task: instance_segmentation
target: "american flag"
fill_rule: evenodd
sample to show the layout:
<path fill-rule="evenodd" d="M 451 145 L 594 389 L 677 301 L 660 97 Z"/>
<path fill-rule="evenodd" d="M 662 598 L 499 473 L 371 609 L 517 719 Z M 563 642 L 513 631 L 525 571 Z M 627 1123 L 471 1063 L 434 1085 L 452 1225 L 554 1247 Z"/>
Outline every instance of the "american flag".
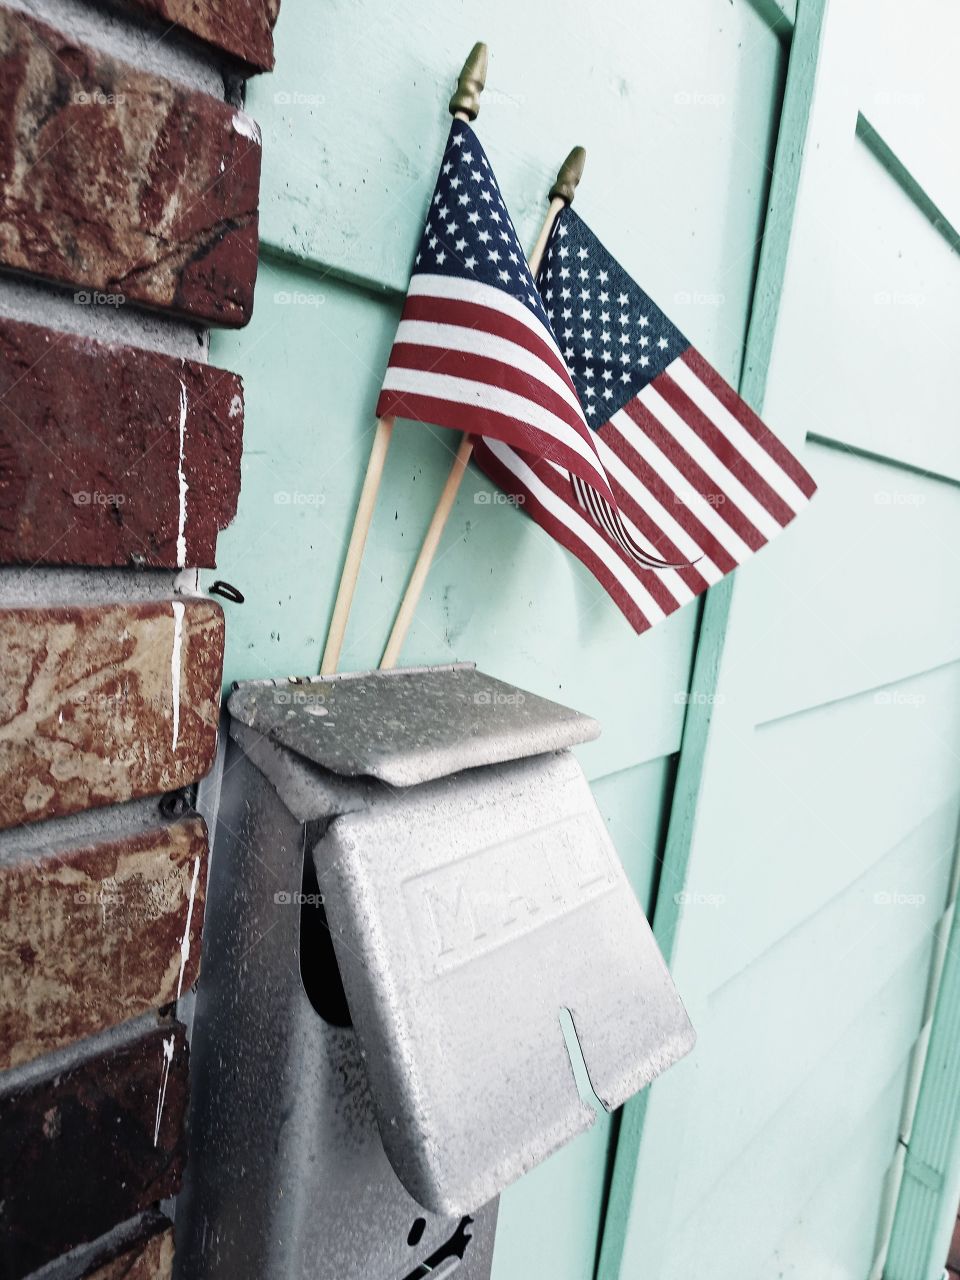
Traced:
<path fill-rule="evenodd" d="M 626 530 L 639 547 L 672 567 L 655 570 L 645 567 L 606 532 L 580 482 L 553 459 L 514 449 L 508 441 L 487 437 L 475 445 L 475 461 L 501 488 L 521 499 L 528 513 L 592 571 L 638 632 L 645 630 L 706 590 L 781 531 L 814 494 L 816 486 L 805 469 L 622 268 L 576 213 L 567 207 L 556 220 L 537 280 L 547 313 L 578 392 Z"/>
<path fill-rule="evenodd" d="M 453 121 L 377 408 L 379 418 L 391 415 L 476 434 L 542 460 L 583 485 L 607 511 L 617 536 L 613 495 L 578 398 L 491 167 L 474 132 L 465 122 Z"/>

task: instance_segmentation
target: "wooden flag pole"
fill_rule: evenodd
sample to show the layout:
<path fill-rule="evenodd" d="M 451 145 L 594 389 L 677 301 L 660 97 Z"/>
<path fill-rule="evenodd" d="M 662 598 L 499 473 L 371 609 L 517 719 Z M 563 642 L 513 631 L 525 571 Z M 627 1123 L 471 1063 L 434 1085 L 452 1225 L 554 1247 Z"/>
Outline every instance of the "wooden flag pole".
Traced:
<path fill-rule="evenodd" d="M 377 419 L 375 435 L 358 503 L 319 673 L 326 675 L 336 673 L 367 539 L 372 521 L 394 425 L 393 415 Z M 454 93 L 449 104 L 449 112 L 456 120 L 473 121 L 479 112 L 479 99 L 484 87 L 488 63 L 488 50 L 486 44 L 477 42 L 464 64 Z"/>
<path fill-rule="evenodd" d="M 418 557 L 394 622 L 380 665 L 381 670 L 395 667 L 404 643 L 447 521 L 455 501 L 465 471 L 473 451 L 473 437 L 464 433 L 422 544 Z M 575 191 L 583 172 L 586 154 L 582 147 L 576 147 L 571 152 L 561 168 L 549 193 L 549 207 L 537 240 L 528 260 L 532 274 L 536 276 L 555 220 L 562 209 L 573 201 Z"/>

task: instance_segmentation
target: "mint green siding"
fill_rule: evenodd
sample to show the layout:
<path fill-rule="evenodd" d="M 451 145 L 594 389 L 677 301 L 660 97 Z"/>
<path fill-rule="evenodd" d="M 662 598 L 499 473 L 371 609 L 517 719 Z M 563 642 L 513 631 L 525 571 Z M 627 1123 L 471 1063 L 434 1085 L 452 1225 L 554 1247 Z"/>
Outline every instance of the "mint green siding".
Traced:
<path fill-rule="evenodd" d="M 212 359 L 244 373 L 248 406 L 239 516 L 220 542 L 218 575 L 244 591 L 244 606 L 228 606 L 227 680 L 316 672 L 373 430 L 373 409 L 448 121 L 446 104 L 459 64 L 476 38 L 491 44 L 490 77 L 477 124 L 524 242 L 533 243 L 557 165 L 576 142 L 589 151 L 576 206 L 711 361 L 755 402 L 802 457 L 822 486 L 814 505 L 778 542 L 709 596 L 637 639 L 588 573 L 515 509 L 482 501 L 489 483 L 468 472 L 403 656 L 408 663 L 471 659 L 493 674 L 596 715 L 605 732 L 581 757 L 637 893 L 651 914 L 701 1038 L 694 1055 L 626 1109 L 621 1126 L 608 1118 L 503 1195 L 494 1280 L 588 1280 L 600 1255 L 602 1280 L 678 1280 L 708 1267 L 714 1280 L 866 1280 L 884 1212 L 912 1051 L 921 1028 L 933 933 L 945 904 L 960 803 L 959 598 L 950 559 L 959 515 L 960 455 L 950 407 L 956 400 L 956 180 L 923 137 L 923 109 L 908 97 L 928 72 L 929 19 L 890 9 L 898 38 L 851 0 L 835 0 L 821 31 L 821 4 L 801 0 L 800 16 L 770 0 L 608 4 L 338 0 L 282 0 L 276 73 L 251 84 L 247 105 L 265 132 L 262 256 L 253 324 L 213 340 Z M 436 429 L 397 426 L 341 664 L 346 670 L 376 666 L 404 582 L 458 440 Z"/>

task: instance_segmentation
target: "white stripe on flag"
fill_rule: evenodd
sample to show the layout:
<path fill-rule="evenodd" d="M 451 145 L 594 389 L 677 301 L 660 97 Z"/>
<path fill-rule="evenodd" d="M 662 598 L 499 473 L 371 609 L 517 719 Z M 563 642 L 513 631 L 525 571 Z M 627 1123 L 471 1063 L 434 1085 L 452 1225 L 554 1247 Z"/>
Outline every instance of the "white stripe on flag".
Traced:
<path fill-rule="evenodd" d="M 406 343 L 445 350 L 455 350 L 499 361 L 536 378 L 562 399 L 581 417 L 582 411 L 575 393 L 560 375 L 545 361 L 527 348 L 486 330 L 458 325 L 420 320 L 401 320 L 394 343 Z"/>
<path fill-rule="evenodd" d="M 658 578 L 679 604 L 687 603 L 699 594 L 689 586 L 675 569 L 656 570 Z M 652 557 L 659 559 L 666 558 L 663 550 L 657 549 L 647 536 L 634 524 L 624 509 L 620 507 L 620 517 L 627 533 L 641 550 L 645 550 Z M 551 462 L 550 465 L 564 481 L 569 481 L 569 472 Z M 694 545 L 689 559 L 696 559 L 702 554 L 699 548 Z M 701 570 L 704 561 L 699 559 L 696 569 Z M 611 531 L 610 536 L 619 543 L 616 533 Z M 607 463 L 608 474 L 613 474 L 613 468 Z M 601 441 L 602 448 L 609 454 L 609 450 Z M 643 572 L 652 572 L 649 568 Z M 702 576 L 709 578 L 709 573 Z"/>
<path fill-rule="evenodd" d="M 407 296 L 432 297 L 449 300 L 468 302 L 494 309 L 523 324 L 555 354 L 562 367 L 566 368 L 566 364 L 555 341 L 551 330 L 525 305 L 503 290 L 480 282 L 457 277 L 450 277 L 418 272 L 411 277 Z"/>
<path fill-rule="evenodd" d="M 552 436 L 583 459 L 602 485 L 606 484 L 606 478 L 595 450 L 574 428 L 535 401 L 491 384 L 427 371 L 388 366 L 383 384 L 383 389 L 405 394 L 428 396 L 472 407 L 490 410 L 528 424 L 545 435 Z"/>
<path fill-rule="evenodd" d="M 637 425 L 624 410 L 620 410 L 612 417 L 611 422 L 633 450 L 639 454 L 677 496 L 680 502 L 688 504 L 696 513 L 701 522 L 737 563 L 741 563 L 752 554 L 752 550 L 726 521 L 718 515 L 716 509 L 707 503 L 701 511 L 696 504 L 703 500 L 699 492 L 676 467 L 670 459 Z"/>
<path fill-rule="evenodd" d="M 767 540 L 781 532 L 781 525 L 727 467 L 717 457 L 699 436 L 659 393 L 653 381 L 643 388 L 638 398 L 647 410 L 652 413 L 683 450 L 699 465 L 716 487 L 718 493 L 722 493 Z"/>
<path fill-rule="evenodd" d="M 699 408 L 730 441 L 733 446 L 795 513 L 802 509 L 809 500 L 787 473 L 729 411 L 692 369 L 680 358 L 668 365 L 666 372 Z"/>
<path fill-rule="evenodd" d="M 604 539 L 591 520 L 571 504 L 558 497 L 530 468 L 518 453 L 500 441 L 484 436 L 484 442 L 490 450 L 544 508 L 569 529 L 577 539 L 591 550 L 603 563 L 651 624 L 663 619 L 667 614 L 658 602 L 647 592 L 638 578 Z"/>
<path fill-rule="evenodd" d="M 631 470 L 598 433 L 596 440 L 602 461 L 610 479 L 615 479 L 666 536 L 687 561 L 697 561 L 695 568 L 708 582 L 715 583 L 724 576 L 723 572 L 713 561 L 694 536 L 687 532 L 671 513 L 645 485 L 637 474 Z M 611 430 L 617 430 L 616 425 L 611 423 Z M 627 513 L 622 511 L 623 518 L 627 519 Z M 657 552 L 662 558 L 666 558 L 662 552 Z"/>

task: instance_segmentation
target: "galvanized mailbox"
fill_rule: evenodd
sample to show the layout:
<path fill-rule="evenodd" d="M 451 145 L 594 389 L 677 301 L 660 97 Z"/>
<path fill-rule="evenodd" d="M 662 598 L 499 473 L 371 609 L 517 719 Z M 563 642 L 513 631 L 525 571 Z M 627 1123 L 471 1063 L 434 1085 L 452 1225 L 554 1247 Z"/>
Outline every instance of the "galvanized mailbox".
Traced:
<path fill-rule="evenodd" d="M 595 1120 L 576 1084 L 560 1014 L 568 1010 L 592 1089 L 607 1108 L 617 1107 L 692 1047 L 692 1029 L 571 749 L 600 730 L 585 716 L 461 666 L 241 685 L 229 698 L 230 736 L 208 893 L 202 976 L 193 1044 L 194 1133 L 181 1231 L 182 1275 L 409 1280 L 426 1275 L 488 1276 L 499 1191 Z"/>

